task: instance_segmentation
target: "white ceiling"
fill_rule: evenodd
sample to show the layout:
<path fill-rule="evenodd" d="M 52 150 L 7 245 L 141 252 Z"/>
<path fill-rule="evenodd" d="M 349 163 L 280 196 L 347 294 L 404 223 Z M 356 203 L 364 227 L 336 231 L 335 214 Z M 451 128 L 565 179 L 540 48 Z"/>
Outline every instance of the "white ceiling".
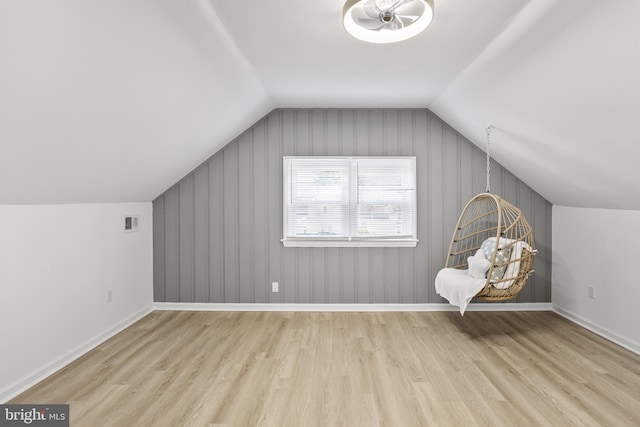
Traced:
<path fill-rule="evenodd" d="M 424 107 L 470 63 L 474 60 L 500 31 L 527 2 L 526 0 L 493 0 L 479 1 L 457 0 L 435 0 L 435 20 L 426 31 L 417 37 L 400 43 L 379 45 L 363 42 L 348 35 L 342 25 L 343 0 L 297 0 L 244 1 L 210 0 L 227 30 L 259 76 L 265 88 L 278 106 L 297 107 Z"/>
<path fill-rule="evenodd" d="M 261 117 L 275 107 L 428 107 L 482 148 L 488 123 L 497 127 L 491 138 L 494 157 L 553 203 L 574 206 L 640 209 L 640 143 L 634 119 L 640 116 L 640 25 L 640 2 L 632 0 L 490 0 L 436 0 L 433 25 L 416 38 L 396 44 L 374 46 L 351 38 L 341 27 L 342 0 L 276 0 L 266 1 L 190 0 L 7 0 L 0 3 L 0 204 L 150 201 Z"/>

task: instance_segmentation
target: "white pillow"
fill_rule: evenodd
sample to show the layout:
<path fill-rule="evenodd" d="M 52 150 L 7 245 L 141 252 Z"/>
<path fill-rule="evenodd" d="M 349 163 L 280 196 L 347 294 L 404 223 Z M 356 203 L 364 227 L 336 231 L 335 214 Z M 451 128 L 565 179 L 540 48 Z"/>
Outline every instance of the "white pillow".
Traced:
<path fill-rule="evenodd" d="M 484 279 L 486 278 L 486 274 L 489 269 L 490 265 L 490 261 L 484 258 L 484 256 L 476 254 L 477 255 L 467 258 L 468 268 L 467 275 L 473 278 Z"/>

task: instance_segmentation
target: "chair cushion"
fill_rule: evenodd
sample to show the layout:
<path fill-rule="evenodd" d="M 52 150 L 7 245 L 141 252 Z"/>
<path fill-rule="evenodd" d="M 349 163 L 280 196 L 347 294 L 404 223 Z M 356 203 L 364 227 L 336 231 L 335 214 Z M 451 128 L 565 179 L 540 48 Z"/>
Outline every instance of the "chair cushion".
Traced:
<path fill-rule="evenodd" d="M 502 249 L 502 247 L 510 243 L 512 241 L 508 239 L 500 239 L 500 250 L 497 251 L 493 270 L 491 276 L 491 281 L 501 280 L 504 276 L 505 271 L 507 268 L 511 250 L 509 249 Z M 480 249 L 482 250 L 487 260 L 491 260 L 496 249 L 496 237 L 490 237 L 483 242 Z"/>

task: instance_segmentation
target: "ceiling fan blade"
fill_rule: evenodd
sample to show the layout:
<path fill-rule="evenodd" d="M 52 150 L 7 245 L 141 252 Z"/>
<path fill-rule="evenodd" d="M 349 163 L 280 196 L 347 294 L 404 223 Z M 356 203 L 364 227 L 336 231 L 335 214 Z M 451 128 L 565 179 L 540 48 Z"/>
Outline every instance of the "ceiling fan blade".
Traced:
<path fill-rule="evenodd" d="M 408 1 L 402 4 L 401 4 L 395 8 L 395 13 L 398 15 L 421 15 L 423 8 L 421 4 L 417 2 L 413 1 Z"/>
<path fill-rule="evenodd" d="M 374 19 L 359 19 L 358 21 L 357 19 L 357 24 L 361 27 L 368 30 L 378 30 L 382 28 L 385 24 L 378 19 L 372 20 Z"/>
<path fill-rule="evenodd" d="M 381 11 L 378 7 L 375 1 L 371 1 L 364 3 L 360 8 L 365 16 L 372 19 L 378 19 L 379 15 Z"/>
<path fill-rule="evenodd" d="M 356 7 L 352 9 L 351 14 L 354 20 L 369 20 L 378 19 L 378 15 L 370 16 L 367 12 L 363 7 Z"/>
<path fill-rule="evenodd" d="M 415 0 L 398 0 L 387 9 L 387 10 L 392 11 L 396 11 L 396 13 L 398 9 L 408 4 L 413 4 Z"/>
<path fill-rule="evenodd" d="M 396 15 L 396 19 L 397 19 L 401 20 L 404 26 L 407 26 L 415 22 L 419 17 L 420 16 L 410 16 L 402 15 L 404 16 Z"/>
<path fill-rule="evenodd" d="M 390 22 L 385 24 L 382 30 L 386 30 L 393 31 L 398 30 L 404 28 L 404 24 L 401 20 L 397 19 L 394 19 L 394 20 Z"/>

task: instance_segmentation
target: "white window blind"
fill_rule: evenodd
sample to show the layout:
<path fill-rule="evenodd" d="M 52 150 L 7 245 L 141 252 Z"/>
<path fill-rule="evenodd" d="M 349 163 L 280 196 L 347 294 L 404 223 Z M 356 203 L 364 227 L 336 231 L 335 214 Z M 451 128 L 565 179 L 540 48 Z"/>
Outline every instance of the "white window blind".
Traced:
<path fill-rule="evenodd" d="M 417 241 L 416 224 L 416 186 L 415 157 L 284 157 L 284 230 L 283 243 L 287 246 L 415 246 Z"/>
<path fill-rule="evenodd" d="M 357 166 L 356 209 L 353 210 L 353 228 L 355 237 L 400 238 L 413 238 L 415 202 L 415 169 L 411 166 L 415 163 L 407 159 L 360 159 L 355 161 Z"/>
<path fill-rule="evenodd" d="M 285 237 L 320 238 L 346 238 L 349 234 L 349 164 L 340 159 L 299 159 L 288 162 L 288 178 L 285 183 L 286 205 Z"/>

